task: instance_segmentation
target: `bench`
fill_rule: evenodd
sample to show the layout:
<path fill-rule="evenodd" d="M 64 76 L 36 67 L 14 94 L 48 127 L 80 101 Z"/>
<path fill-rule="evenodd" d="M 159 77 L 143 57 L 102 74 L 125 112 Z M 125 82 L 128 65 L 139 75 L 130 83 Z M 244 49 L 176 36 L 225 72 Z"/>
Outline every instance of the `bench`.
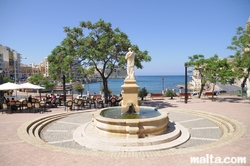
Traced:
<path fill-rule="evenodd" d="M 185 94 L 186 93 L 182 92 L 180 94 L 179 92 L 180 101 L 183 97 L 185 100 Z M 189 91 L 187 94 L 188 99 L 189 98 L 191 98 L 191 93 Z"/>
<path fill-rule="evenodd" d="M 158 94 L 154 93 L 151 93 L 151 99 L 158 98 L 164 99 L 164 95 L 161 93 L 156 93 Z"/>
<path fill-rule="evenodd" d="M 213 92 L 204 92 L 204 96 L 208 97 L 211 96 L 212 96 Z M 214 96 L 217 96 L 215 92 L 214 91 Z"/>

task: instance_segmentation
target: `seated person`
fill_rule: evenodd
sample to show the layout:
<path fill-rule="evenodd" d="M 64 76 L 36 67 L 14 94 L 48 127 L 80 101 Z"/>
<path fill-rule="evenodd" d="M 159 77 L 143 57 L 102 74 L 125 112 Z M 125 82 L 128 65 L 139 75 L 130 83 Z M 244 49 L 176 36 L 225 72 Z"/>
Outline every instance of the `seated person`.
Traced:
<path fill-rule="evenodd" d="M 5 102 L 6 102 L 7 105 L 10 105 L 10 99 L 8 97 Z"/>
<path fill-rule="evenodd" d="M 123 100 L 122 94 L 120 94 L 117 100 L 117 102 L 121 102 L 119 101 Z"/>
<path fill-rule="evenodd" d="M 17 101 L 13 98 L 12 97 L 11 102 L 15 102 Z"/>
<path fill-rule="evenodd" d="M 121 104 L 122 99 L 123 100 L 122 94 L 120 94 L 117 100 L 117 101 L 119 104 L 120 106 Z"/>
<path fill-rule="evenodd" d="M 111 106 L 116 106 L 117 99 L 113 94 L 110 98 Z"/>
<path fill-rule="evenodd" d="M 13 98 L 12 98 L 10 102 L 11 110 L 17 110 L 17 108 L 15 104 L 16 100 Z M 14 104 L 12 104 L 13 102 Z"/>
<path fill-rule="evenodd" d="M 56 100 L 56 96 L 53 94 L 51 94 L 51 99 L 52 107 L 54 104 L 56 108 L 57 107 Z"/>

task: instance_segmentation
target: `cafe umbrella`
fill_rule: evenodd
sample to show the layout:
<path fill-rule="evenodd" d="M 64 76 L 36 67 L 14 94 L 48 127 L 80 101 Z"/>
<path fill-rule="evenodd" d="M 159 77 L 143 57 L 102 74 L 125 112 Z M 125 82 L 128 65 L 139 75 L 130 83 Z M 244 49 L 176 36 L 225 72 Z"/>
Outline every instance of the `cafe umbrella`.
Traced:
<path fill-rule="evenodd" d="M 28 83 L 19 84 L 22 90 L 23 89 L 38 89 L 36 90 L 42 89 L 46 89 L 44 87 L 37 85 L 27 82 Z M 41 94 L 39 90 L 40 96 L 40 101 L 41 99 Z"/>
<path fill-rule="evenodd" d="M 4 91 L 13 90 L 21 89 L 19 85 L 20 84 L 10 83 L 12 82 L 9 82 L 5 83 L 1 85 L 0 86 L 0 91 Z M 17 90 L 16 92 L 16 97 L 17 95 Z M 14 97 L 13 95 L 12 97 Z"/>

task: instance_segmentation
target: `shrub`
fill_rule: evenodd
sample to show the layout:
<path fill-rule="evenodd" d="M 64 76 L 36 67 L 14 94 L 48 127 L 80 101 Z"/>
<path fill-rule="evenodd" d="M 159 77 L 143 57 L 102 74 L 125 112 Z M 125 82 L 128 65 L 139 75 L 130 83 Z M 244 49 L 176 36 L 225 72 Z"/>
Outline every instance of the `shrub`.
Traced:
<path fill-rule="evenodd" d="M 78 92 L 79 95 L 79 92 L 82 96 L 82 92 L 83 92 L 85 88 L 84 87 L 81 83 L 77 82 L 72 85 L 73 90 Z"/>
<path fill-rule="evenodd" d="M 173 90 L 168 89 L 166 92 L 166 97 L 173 97 L 174 95 L 174 94 Z"/>
<path fill-rule="evenodd" d="M 142 101 L 144 98 L 145 97 L 148 95 L 148 92 L 146 88 L 144 86 L 143 88 L 139 90 L 138 95 L 141 99 Z"/>

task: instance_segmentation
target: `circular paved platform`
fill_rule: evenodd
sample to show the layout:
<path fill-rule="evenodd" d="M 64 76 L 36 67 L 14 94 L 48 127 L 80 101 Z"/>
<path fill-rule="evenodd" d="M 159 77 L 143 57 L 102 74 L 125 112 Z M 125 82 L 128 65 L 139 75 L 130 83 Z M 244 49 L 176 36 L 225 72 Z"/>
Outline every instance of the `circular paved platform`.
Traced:
<path fill-rule="evenodd" d="M 87 148 L 76 143 L 73 139 L 73 134 L 76 129 L 84 123 L 91 121 L 92 115 L 93 112 L 80 111 L 78 112 L 65 113 L 50 117 L 41 118 L 34 121 L 23 124 L 19 129 L 19 136 L 25 141 L 39 147 L 54 150 L 77 154 L 109 156 L 113 155 L 121 157 L 132 156 L 152 156 L 153 149 L 149 152 L 127 152 L 125 156 L 123 152 L 106 152 L 102 150 L 92 150 L 91 148 Z M 191 136 L 189 140 L 185 143 L 170 149 L 157 150 L 157 155 L 168 155 L 186 153 L 193 151 L 200 151 L 217 147 L 227 144 L 241 137 L 245 132 L 244 126 L 234 120 L 220 115 L 192 110 L 166 108 L 162 110 L 169 112 L 169 116 L 171 121 L 180 123 L 183 126 L 190 132 Z M 38 123 L 39 125 L 34 125 Z"/>

